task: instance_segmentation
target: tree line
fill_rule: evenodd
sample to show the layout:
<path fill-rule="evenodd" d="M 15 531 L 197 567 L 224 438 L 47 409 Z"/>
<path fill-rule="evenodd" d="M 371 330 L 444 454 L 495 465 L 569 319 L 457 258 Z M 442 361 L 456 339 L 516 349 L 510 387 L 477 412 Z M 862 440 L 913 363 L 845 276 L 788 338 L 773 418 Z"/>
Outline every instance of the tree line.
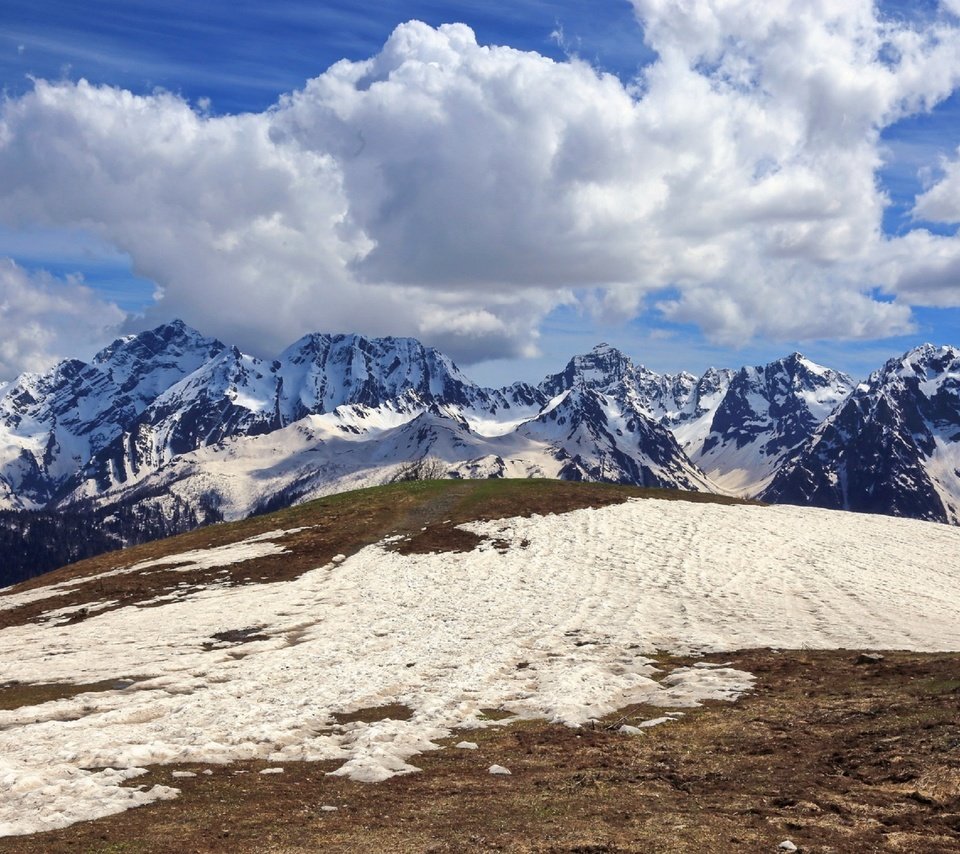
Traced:
<path fill-rule="evenodd" d="M 158 494 L 139 495 L 136 501 L 104 510 L 91 502 L 71 505 L 63 510 L 17 511 L 0 511 L 0 587 L 23 581 L 68 564 L 114 550 L 185 532 L 223 519 L 214 496 L 202 498 L 195 509 L 177 496 Z"/>

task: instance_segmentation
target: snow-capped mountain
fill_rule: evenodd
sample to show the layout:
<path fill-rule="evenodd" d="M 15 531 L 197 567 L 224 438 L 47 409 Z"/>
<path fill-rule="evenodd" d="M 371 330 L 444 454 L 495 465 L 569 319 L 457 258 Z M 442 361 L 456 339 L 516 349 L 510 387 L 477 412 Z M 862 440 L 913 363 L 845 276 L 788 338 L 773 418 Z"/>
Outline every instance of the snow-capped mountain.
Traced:
<path fill-rule="evenodd" d="M 412 461 L 428 460 L 435 476 L 470 478 L 509 477 L 540 477 L 579 480 L 598 480 L 710 492 L 711 485 L 687 459 L 668 430 L 640 413 L 622 410 L 616 402 L 590 390 L 576 389 L 564 392 L 518 423 L 468 418 L 458 405 L 433 402 L 424 408 L 413 390 L 376 408 L 360 404 L 344 405 L 329 413 L 312 414 L 270 433 L 235 437 L 178 456 L 139 480 L 98 493 L 89 482 L 79 491 L 108 503 L 136 501 L 142 495 L 167 494 L 181 503 L 216 496 L 216 504 L 228 519 L 322 495 L 381 483 L 404 474 Z M 518 409 L 512 406 L 506 413 L 512 417 Z"/>
<path fill-rule="evenodd" d="M 304 496 L 341 488 L 341 483 L 378 482 L 409 462 L 429 456 L 444 463 L 451 476 L 533 476 L 599 479 L 691 489 L 711 489 L 701 473 L 689 463 L 671 435 L 636 404 L 636 395 L 607 396 L 582 385 L 553 394 L 546 388 L 517 383 L 502 389 L 484 389 L 468 379 L 447 356 L 412 339 L 313 334 L 304 337 L 268 363 L 202 335 L 179 321 L 114 343 L 88 364 L 66 361 L 45 375 L 21 377 L 0 396 L 5 455 L 0 463 L 0 500 L 9 508 L 63 506 L 84 498 L 110 503 L 169 491 L 190 502 L 201 495 L 242 514 L 284 495 Z M 278 478 L 267 476 L 256 464 L 265 451 Z M 610 357 L 631 364 L 623 355 L 607 347 Z"/>
<path fill-rule="evenodd" d="M 675 375 L 661 375 L 633 362 L 628 356 L 607 344 L 599 344 L 588 353 L 573 357 L 562 372 L 547 377 L 538 387 L 546 397 L 553 397 L 562 392 L 578 386 L 595 391 L 624 403 L 628 402 L 654 420 L 667 422 L 679 416 L 687 405 L 697 381 L 695 376 L 685 372 Z"/>
<path fill-rule="evenodd" d="M 452 477 L 539 477 L 598 480 L 747 495 L 952 520 L 960 489 L 960 417 L 957 406 L 956 351 L 926 347 L 890 364 L 854 393 L 851 379 L 795 354 L 761 367 L 660 375 L 605 344 L 577 357 L 537 386 L 519 383 L 498 390 L 477 386 L 447 356 L 412 339 L 319 334 L 305 336 L 271 361 L 248 355 L 176 322 L 114 342 L 89 363 L 67 360 L 43 375 L 26 374 L 0 389 L 0 509 L 61 508 L 84 502 L 106 510 L 149 498 L 155 508 L 168 500 L 180 508 L 215 509 L 230 518 L 314 496 L 402 476 L 409 464 L 429 459 L 432 473 Z M 868 439 L 883 454 L 886 428 L 902 424 L 903 440 L 916 446 L 913 468 L 860 464 L 856 477 L 826 474 L 841 470 Z M 862 489 L 872 501 L 856 499 L 850 485 L 871 473 L 877 484 Z M 850 405 L 864 418 L 853 425 Z M 867 427 L 879 423 L 875 440 Z"/>
<path fill-rule="evenodd" d="M 539 411 L 542 396 L 521 384 L 502 391 L 482 389 L 465 377 L 447 356 L 412 339 L 367 339 L 360 336 L 311 334 L 302 338 L 269 364 L 230 347 L 156 397 L 110 444 L 97 451 L 68 484 L 70 492 L 89 496 L 142 479 L 179 456 L 233 438 L 271 433 L 310 416 L 332 413 L 349 406 L 368 423 L 348 428 L 357 433 L 378 426 L 378 410 L 392 424 L 398 414 L 411 418 L 433 404 L 442 404 L 468 414 L 478 423 L 491 419 L 501 422 L 503 414 L 515 409 Z"/>
<path fill-rule="evenodd" d="M 589 353 L 573 356 L 562 372 L 547 377 L 540 383 L 539 388 L 547 397 L 552 398 L 576 386 L 608 394 L 615 394 L 622 389 L 635 388 L 637 369 L 630 358 L 617 349 L 607 344 L 598 344 Z"/>
<path fill-rule="evenodd" d="M 853 393 L 786 462 L 763 493 L 765 500 L 882 513 L 960 524 L 960 352 L 955 348 L 924 345 L 888 362 Z"/>
<path fill-rule="evenodd" d="M 797 352 L 763 366 L 742 368 L 738 371 L 708 372 L 695 387 L 690 399 L 694 406 L 685 408 L 670 424 L 688 455 L 715 483 L 736 494 L 753 496 L 760 492 L 775 474 L 785 458 L 806 441 L 823 421 L 853 391 L 854 383 L 848 376 L 813 363 Z"/>
<path fill-rule="evenodd" d="M 43 507 L 53 500 L 62 486 L 89 460 L 118 437 L 166 389 L 216 358 L 226 347 L 220 342 L 202 335 L 178 320 L 157 329 L 120 339 L 96 355 L 89 365 L 77 360 L 66 360 L 45 374 L 23 374 L 0 392 L 0 503 L 14 509 Z"/>
<path fill-rule="evenodd" d="M 785 457 L 808 439 L 827 416 L 853 390 L 853 381 L 843 374 L 818 365 L 796 353 L 764 366 L 742 368 L 738 371 L 710 369 L 700 378 L 686 372 L 664 376 L 634 363 L 621 352 L 603 343 L 587 354 L 572 358 L 563 372 L 547 377 L 539 388 L 547 397 L 577 386 L 596 391 L 670 429 L 690 460 L 719 488 L 739 495 L 754 496 L 767 484 Z"/>
<path fill-rule="evenodd" d="M 629 397 L 621 400 L 581 385 L 577 385 L 555 399 L 552 405 L 535 419 L 524 424 L 518 431 L 521 435 L 547 442 L 563 465 L 557 475 L 564 479 L 609 481 L 711 492 L 713 487 L 686 456 L 670 431 L 650 417 Z"/>

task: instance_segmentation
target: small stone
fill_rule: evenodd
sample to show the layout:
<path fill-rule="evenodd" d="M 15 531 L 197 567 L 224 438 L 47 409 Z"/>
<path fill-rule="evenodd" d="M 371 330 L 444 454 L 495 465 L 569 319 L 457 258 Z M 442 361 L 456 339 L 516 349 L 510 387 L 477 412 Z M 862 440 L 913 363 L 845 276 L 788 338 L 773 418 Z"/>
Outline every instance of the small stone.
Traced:
<path fill-rule="evenodd" d="M 506 768 L 499 765 L 495 764 L 490 766 L 489 773 L 493 775 L 511 775 L 511 772 Z"/>
<path fill-rule="evenodd" d="M 884 660 L 884 656 L 877 653 L 861 653 L 858 657 L 855 662 L 858 665 L 863 665 L 878 664 Z"/>
<path fill-rule="evenodd" d="M 338 811 L 338 807 L 330 805 L 324 805 L 320 807 L 320 811 L 327 812 L 331 812 Z"/>
<path fill-rule="evenodd" d="M 785 852 L 796 852 L 798 849 L 796 845 L 791 841 L 789 840 L 785 840 L 779 844 L 778 849 Z"/>
<path fill-rule="evenodd" d="M 213 774 L 213 771 L 210 769 L 206 769 L 202 772 L 204 775 L 208 775 L 208 776 Z"/>
<path fill-rule="evenodd" d="M 461 741 L 454 746 L 458 749 L 471 750 L 477 750 L 479 746 L 475 743 L 466 741 Z"/>
<path fill-rule="evenodd" d="M 626 724 L 624 724 L 619 728 L 619 732 L 625 735 L 630 735 L 634 736 L 643 734 L 643 730 L 638 727 Z"/>
<path fill-rule="evenodd" d="M 342 554 L 337 554 L 332 557 L 331 562 L 335 564 L 339 564 L 343 563 L 346 559 L 346 555 Z"/>
<path fill-rule="evenodd" d="M 661 725 L 669 722 L 673 722 L 674 718 L 663 716 L 665 717 L 660 717 L 643 721 L 639 725 L 640 728 L 648 728 Z"/>

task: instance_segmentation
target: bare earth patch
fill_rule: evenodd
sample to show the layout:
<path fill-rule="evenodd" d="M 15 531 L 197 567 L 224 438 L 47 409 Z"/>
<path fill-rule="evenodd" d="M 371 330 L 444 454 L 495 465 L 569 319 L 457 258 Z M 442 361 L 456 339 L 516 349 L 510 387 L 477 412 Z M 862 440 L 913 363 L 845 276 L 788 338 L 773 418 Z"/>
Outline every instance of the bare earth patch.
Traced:
<path fill-rule="evenodd" d="M 137 679 L 111 679 L 100 682 L 83 684 L 65 683 L 55 683 L 39 684 L 14 682 L 0 683 L 0 710 L 11 710 L 36 705 L 55 700 L 67 699 L 86 693 L 108 691 L 125 690 L 136 683 Z"/>
<path fill-rule="evenodd" d="M 727 664 L 756 675 L 755 689 L 738 700 L 678 711 L 634 704 L 578 729 L 523 719 L 501 708 L 482 708 L 487 728 L 459 730 L 442 742 L 443 749 L 414 756 L 420 772 L 369 785 L 328 774 L 343 764 L 264 761 L 157 766 L 125 785 L 133 787 L 173 786 L 182 796 L 37 835 L 0 838 L 0 852 L 428 852 L 636 852 L 773 851 L 788 839 L 802 852 L 960 852 L 960 655 L 887 652 L 877 661 L 853 651 L 779 651 L 760 649 L 700 658 L 659 655 L 661 670 L 706 663 Z M 401 554 L 537 548 L 524 539 L 498 540 L 459 530 L 458 523 L 607 506 L 635 496 L 732 503 L 710 496 L 553 481 L 445 482 L 399 485 L 334 496 L 273 515 L 215 527 L 83 562 L 12 589 L 13 594 L 76 580 L 59 595 L 0 611 L 0 628 L 45 620 L 48 630 L 123 606 L 156 606 L 158 597 L 188 598 L 212 585 L 232 586 L 291 580 L 390 536 Z M 277 554 L 196 569 L 190 560 L 97 579 L 93 576 L 195 550 L 227 546 L 272 532 Z M 274 635 L 259 609 L 197 639 L 196 645 L 238 659 Z M 0 683 L 0 709 L 17 709 L 86 692 L 126 690 L 135 680 L 110 680 L 86 685 Z M 350 733 L 382 720 L 408 720 L 413 709 L 395 702 L 335 714 L 330 728 Z M 568 632 L 572 649 L 604 642 L 574 629 Z M 506 663 L 511 674 L 532 668 L 527 649 Z M 298 624 L 283 632 L 288 646 L 300 644 L 307 629 Z M 493 765 L 510 769 L 510 775 L 491 775 Z M 453 747 L 463 741 L 477 744 L 475 750 Z"/>
<path fill-rule="evenodd" d="M 388 719 L 405 721 L 412 717 L 413 712 L 408 706 L 401 704 L 389 704 L 373 707 L 369 707 L 346 713 L 339 713 L 332 715 L 339 725 L 359 722 L 368 723 L 382 721 Z"/>
<path fill-rule="evenodd" d="M 858 664 L 856 651 L 782 652 L 755 650 L 705 658 L 747 670 L 758 676 L 755 690 L 734 703 L 711 703 L 632 736 L 618 731 L 664 712 L 634 705 L 580 730 L 532 720 L 454 734 L 443 749 L 416 758 L 423 772 L 368 785 L 326 775 L 336 764 L 284 763 L 284 774 L 260 775 L 267 762 L 215 766 L 160 766 L 131 783 L 175 785 L 182 797 L 48 833 L 0 840 L 0 852 L 361 852 L 633 852 L 776 851 L 780 841 L 791 839 L 801 852 L 955 852 L 960 850 L 960 654 L 885 653 L 879 664 Z M 478 750 L 452 749 L 463 737 L 478 744 Z M 510 769 L 510 777 L 487 773 L 493 763 Z M 371 720 L 385 711 L 380 708 L 358 711 Z M 690 663 L 663 656 L 664 667 Z M 173 771 L 192 771 L 197 777 L 173 778 Z"/>

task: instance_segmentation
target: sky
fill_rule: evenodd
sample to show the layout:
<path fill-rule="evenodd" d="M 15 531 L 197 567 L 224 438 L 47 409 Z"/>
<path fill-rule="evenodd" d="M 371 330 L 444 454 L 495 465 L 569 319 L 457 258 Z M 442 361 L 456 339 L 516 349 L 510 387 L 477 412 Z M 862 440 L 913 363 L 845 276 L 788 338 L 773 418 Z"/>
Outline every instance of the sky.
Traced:
<path fill-rule="evenodd" d="M 0 381 L 69 356 L 87 357 L 110 339 L 176 318 L 266 358 L 309 331 L 414 336 L 447 352 L 481 383 L 535 380 L 603 340 L 660 372 L 763 363 L 795 350 L 859 377 L 920 342 L 960 343 L 960 0 L 879 3 L 854 0 L 649 0 L 476 2 L 204 2 L 2 0 L 0 30 Z"/>

